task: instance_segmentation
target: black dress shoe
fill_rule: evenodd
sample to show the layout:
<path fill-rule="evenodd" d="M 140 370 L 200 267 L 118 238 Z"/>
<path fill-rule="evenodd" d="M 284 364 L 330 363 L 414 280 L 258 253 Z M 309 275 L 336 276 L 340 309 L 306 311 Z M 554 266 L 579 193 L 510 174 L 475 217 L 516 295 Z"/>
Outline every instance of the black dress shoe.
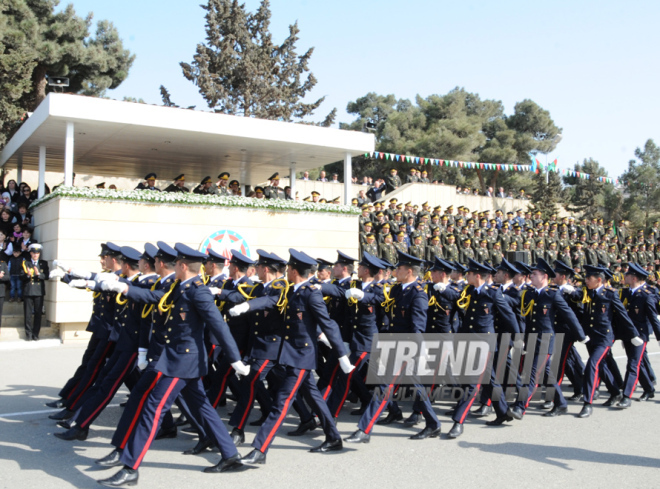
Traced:
<path fill-rule="evenodd" d="M 600 397 L 600 392 L 597 390 L 596 390 L 593 395 L 593 397 L 592 401 L 595 401 L 599 399 Z"/>
<path fill-rule="evenodd" d="M 554 417 L 558 416 L 562 414 L 566 414 L 568 412 L 568 408 L 566 407 L 559 407 L 555 406 L 549 411 L 543 414 L 544 417 Z"/>
<path fill-rule="evenodd" d="M 68 430 L 69 429 L 70 429 L 74 426 L 75 422 L 74 420 L 65 420 L 61 421 L 58 421 L 56 424 L 61 427 Z"/>
<path fill-rule="evenodd" d="M 52 401 L 45 404 L 47 407 L 60 409 L 64 408 L 65 404 L 63 399 L 57 399 L 59 400 Z"/>
<path fill-rule="evenodd" d="M 74 412 L 69 410 L 65 408 L 61 411 L 57 413 L 48 416 L 48 418 L 53 420 L 60 421 L 65 420 L 71 418 L 74 414 Z"/>
<path fill-rule="evenodd" d="M 260 418 L 254 421 L 249 423 L 250 426 L 254 426 L 257 427 L 263 425 L 266 420 L 268 416 L 266 415 L 262 415 Z"/>
<path fill-rule="evenodd" d="M 603 403 L 603 406 L 609 407 L 614 405 L 620 401 L 621 401 L 623 397 L 621 393 L 620 393 L 616 395 L 611 395 L 605 403 Z"/>
<path fill-rule="evenodd" d="M 625 409 L 630 407 L 631 405 L 631 399 L 627 397 L 624 396 L 621 400 L 616 403 L 613 407 L 620 409 Z"/>
<path fill-rule="evenodd" d="M 262 452 L 254 448 L 247 456 L 242 458 L 242 463 L 248 465 L 261 464 L 265 464 L 266 460 L 266 455 Z"/>
<path fill-rule="evenodd" d="M 87 428 L 83 429 L 78 426 L 74 426 L 74 427 L 64 432 L 55 433 L 56 437 L 63 440 L 70 441 L 76 440 L 83 441 L 87 439 L 89 429 Z"/>
<path fill-rule="evenodd" d="M 502 415 L 504 416 L 499 416 L 495 419 L 484 423 L 488 426 L 499 426 L 506 422 L 514 421 L 512 420 L 515 419 L 507 414 Z"/>
<path fill-rule="evenodd" d="M 137 485 L 139 475 L 137 470 L 135 470 L 125 467 L 118 472 L 113 476 L 107 479 L 98 481 L 99 484 L 105 486 L 110 487 L 133 486 Z"/>
<path fill-rule="evenodd" d="M 579 402 L 583 400 L 583 395 L 581 394 L 574 394 L 573 396 L 568 399 L 568 400 L 576 402 Z"/>
<path fill-rule="evenodd" d="M 540 409 L 546 410 L 553 409 L 554 407 L 554 402 L 552 401 L 545 401 L 540 407 Z"/>
<path fill-rule="evenodd" d="M 654 398 L 654 392 L 644 392 L 640 397 L 638 400 L 638 401 L 643 402 Z"/>
<path fill-rule="evenodd" d="M 313 453 L 323 453 L 333 451 L 339 451 L 343 449 L 343 444 L 341 439 L 336 440 L 326 440 L 320 445 L 316 447 L 310 449 L 309 451 Z"/>
<path fill-rule="evenodd" d="M 580 418 L 586 418 L 592 415 L 593 409 L 592 405 L 588 403 L 584 403 L 582 410 L 580 412 L 577 417 Z"/>
<path fill-rule="evenodd" d="M 188 424 L 189 422 L 185 415 L 186 414 L 182 414 L 174 421 L 174 425 L 178 427 Z"/>
<path fill-rule="evenodd" d="M 241 444 L 245 442 L 245 436 L 243 430 L 242 430 L 238 428 L 234 428 L 231 433 L 231 437 L 233 442 L 235 446 L 239 446 Z"/>
<path fill-rule="evenodd" d="M 357 430 L 350 436 L 344 439 L 345 442 L 350 443 L 369 443 L 370 439 L 370 435 L 365 433 L 361 430 Z"/>
<path fill-rule="evenodd" d="M 521 408 L 519 407 L 510 407 L 507 412 L 507 415 L 517 420 L 522 420 L 524 414 Z"/>
<path fill-rule="evenodd" d="M 493 409 L 492 407 L 486 404 L 482 404 L 477 410 L 470 412 L 470 416 L 477 417 L 482 417 L 490 415 L 492 413 Z"/>
<path fill-rule="evenodd" d="M 463 425 L 459 423 L 454 423 L 454 424 L 450 431 L 448 432 L 447 437 L 451 439 L 453 439 L 457 438 L 462 435 L 463 431 Z"/>
<path fill-rule="evenodd" d="M 158 432 L 155 438 L 155 440 L 157 440 L 169 438 L 176 438 L 177 436 L 177 430 L 176 426 L 173 427 L 165 431 L 161 428 Z"/>
<path fill-rule="evenodd" d="M 184 451 L 183 454 L 188 455 L 196 455 L 202 453 L 208 449 L 213 447 L 213 441 L 208 438 L 198 440 L 198 443 L 191 449 Z"/>
<path fill-rule="evenodd" d="M 95 461 L 96 464 L 102 467 L 108 468 L 123 465 L 120 461 L 121 453 L 122 455 L 122 450 L 118 449 L 114 449 L 111 453 L 104 457 Z"/>
<path fill-rule="evenodd" d="M 209 473 L 217 473 L 224 472 L 241 468 L 243 465 L 243 460 L 239 454 L 237 454 L 227 459 L 221 459 L 219 463 L 214 466 L 205 468 L 202 472 Z M 265 455 L 264 458 L 265 461 Z"/>
<path fill-rule="evenodd" d="M 364 405 L 357 409 L 354 409 L 350 411 L 350 415 L 357 416 L 362 416 L 366 410 L 367 406 L 365 405 Z"/>
<path fill-rule="evenodd" d="M 402 423 L 406 426 L 413 426 L 419 423 L 419 414 L 417 413 L 413 413 L 410 417 L 406 418 Z"/>
<path fill-rule="evenodd" d="M 403 415 L 401 411 L 398 411 L 394 412 L 389 412 L 385 419 L 378 420 L 376 424 L 381 425 L 388 425 L 394 423 L 394 422 L 403 420 Z"/>
<path fill-rule="evenodd" d="M 308 421 L 303 423 L 300 423 L 296 429 L 287 433 L 288 436 L 301 436 L 309 431 L 313 431 L 317 427 L 316 422 L 313 418 Z"/>
<path fill-rule="evenodd" d="M 419 440 L 429 438 L 434 438 L 439 436 L 442 428 L 438 427 L 434 429 L 427 426 L 416 434 L 409 437 L 410 439 L 415 440 Z"/>

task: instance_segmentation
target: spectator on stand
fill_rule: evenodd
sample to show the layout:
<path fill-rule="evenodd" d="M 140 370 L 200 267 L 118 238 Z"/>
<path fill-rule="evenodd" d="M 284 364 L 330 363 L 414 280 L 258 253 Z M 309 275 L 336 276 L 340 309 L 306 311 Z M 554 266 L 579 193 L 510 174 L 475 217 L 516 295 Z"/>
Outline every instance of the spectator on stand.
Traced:
<path fill-rule="evenodd" d="M 383 192 L 386 188 L 386 184 L 384 180 L 379 179 L 375 181 L 375 185 L 368 190 L 366 194 L 372 202 L 374 202 L 380 199 Z"/>
<path fill-rule="evenodd" d="M 499 198 L 505 198 L 506 196 L 506 194 L 503 187 L 499 187 L 499 188 L 498 192 L 496 196 Z"/>
<path fill-rule="evenodd" d="M 5 237 L 11 236 L 13 229 L 12 215 L 11 211 L 8 207 L 4 207 L 0 213 L 0 231 L 2 231 Z"/>
<path fill-rule="evenodd" d="M 417 176 L 417 172 L 415 168 L 411 168 L 410 171 L 409 175 L 406 176 L 405 184 L 412 183 L 417 183 L 419 180 Z"/>
<path fill-rule="evenodd" d="M 385 178 L 387 193 L 390 193 L 402 185 L 401 178 L 397 175 L 397 169 L 390 169 L 390 175 Z"/>
<path fill-rule="evenodd" d="M 29 254 L 27 250 L 31 244 L 36 243 L 36 241 L 32 239 L 32 231 L 30 227 L 24 227 L 22 239 L 16 243 L 12 245 L 15 248 L 19 248 L 25 258 L 29 258 Z"/>
<path fill-rule="evenodd" d="M 331 183 L 341 183 L 338 179 L 338 175 L 337 173 L 333 173 Z"/>
<path fill-rule="evenodd" d="M 17 208 L 18 203 L 21 195 L 16 181 L 12 179 L 8 181 L 5 191 L 2 198 L 7 199 L 8 196 L 9 201 L 7 204 L 14 212 Z"/>
<path fill-rule="evenodd" d="M 326 172 L 322 170 L 320 173 L 320 175 L 318 179 L 317 177 L 317 181 L 324 182 L 328 182 L 328 180 L 326 176 Z"/>
<path fill-rule="evenodd" d="M 14 249 L 13 253 L 8 263 L 1 262 L 4 266 L 8 268 L 10 276 L 10 295 L 9 302 L 22 302 L 22 291 L 23 287 L 21 279 L 21 274 L 23 262 L 25 258 L 19 249 Z"/>
<path fill-rule="evenodd" d="M 29 246 L 30 259 L 22 261 L 21 270 L 21 278 L 23 282 L 23 293 L 25 324 L 25 332 L 27 341 L 38 341 L 41 325 L 42 314 L 45 292 L 45 280 L 47 280 L 49 275 L 49 268 L 47 262 L 40 259 L 42 246 L 35 243 Z"/>
<path fill-rule="evenodd" d="M 310 172 L 306 171 L 303 173 L 303 177 L 302 175 L 301 180 L 305 181 L 309 181 L 310 180 L 309 175 L 309 173 Z"/>
<path fill-rule="evenodd" d="M 8 241 L 7 236 L 1 229 L 0 232 L 0 261 L 6 261 L 7 263 L 13 252 L 13 247 L 12 243 Z"/>

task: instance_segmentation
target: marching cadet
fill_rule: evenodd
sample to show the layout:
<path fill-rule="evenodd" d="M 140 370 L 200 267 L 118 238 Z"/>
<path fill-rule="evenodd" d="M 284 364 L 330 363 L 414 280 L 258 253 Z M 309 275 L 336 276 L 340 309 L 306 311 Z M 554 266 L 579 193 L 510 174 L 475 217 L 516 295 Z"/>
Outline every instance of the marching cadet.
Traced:
<path fill-rule="evenodd" d="M 623 342 L 628 360 L 623 387 L 623 398 L 613 406 L 623 409 L 631 406 L 631 398 L 636 386 L 638 378 L 644 391 L 642 395 L 644 400 L 654 397 L 655 389 L 646 365 L 642 360 L 650 334 L 655 333 L 656 339 L 660 338 L 660 322 L 657 309 L 657 297 L 645 282 L 649 274 L 638 265 L 631 262 L 625 276 L 625 282 L 629 287 L 621 290 L 621 300 L 627 311 L 630 318 L 643 341 L 643 345 L 636 345 L 623 337 Z"/>
<path fill-rule="evenodd" d="M 470 259 L 468 263 L 467 281 L 469 285 L 455 302 L 456 306 L 465 311 L 462 323 L 458 329 L 457 333 L 486 334 L 494 334 L 496 316 L 503 332 L 515 333 L 519 331 L 517 320 L 498 285 L 486 286 L 486 278 L 491 275 L 492 268 Z M 461 436 L 465 419 L 479 392 L 481 385 L 477 384 L 471 384 L 462 386 L 468 394 L 458 401 L 452 415 L 454 425 L 448 433 L 448 438 L 453 439 Z M 508 406 L 501 388 L 495 377 L 495 369 L 491 369 L 490 384 L 493 390 L 500 393 L 500 397 L 492 402 L 497 415 L 496 421 L 500 424 L 500 420 L 506 420 Z M 446 295 L 448 293 L 446 288 L 437 288 Z"/>
<path fill-rule="evenodd" d="M 203 341 L 203 330 L 207 326 L 221 342 L 224 354 L 231 359 L 233 368 L 241 375 L 247 375 L 250 369 L 240 361 L 240 354 L 228 328 L 215 305 L 211 294 L 199 276 L 201 265 L 207 259 L 206 255 L 178 242 L 175 246 L 177 253 L 176 272 L 177 284 L 166 297 L 166 290 L 154 291 L 137 287 L 131 287 L 121 282 L 104 282 L 103 287 L 110 291 L 123 294 L 130 299 L 157 304 L 167 312 L 168 333 L 163 352 L 154 368 L 161 373 L 146 400 L 134 429 L 120 457 L 123 468 L 112 477 L 98 481 L 102 486 L 115 487 L 136 484 L 139 476 L 138 470 L 157 432 L 163 417 L 179 394 L 184 391 L 193 416 L 197 419 L 203 420 L 205 429 L 219 448 L 222 458 L 216 466 L 206 468 L 204 472 L 222 472 L 241 468 L 240 457 L 220 417 L 210 404 L 203 390 L 201 378 L 206 372 L 206 354 Z"/>
<path fill-rule="evenodd" d="M 266 199 L 279 199 L 283 197 L 283 191 L 279 187 L 279 173 L 275 172 L 269 179 L 269 185 L 264 188 L 264 195 Z"/>
<path fill-rule="evenodd" d="M 49 276 L 49 270 L 48 263 L 41 259 L 42 244 L 34 243 L 28 247 L 30 258 L 23 260 L 19 274 L 20 279 L 23 283 L 23 294 L 24 322 L 26 341 L 38 341 L 40 332 L 45 292 L 45 281 Z"/>
<path fill-rule="evenodd" d="M 426 327 L 427 320 L 428 298 L 418 278 L 420 274 L 423 261 L 413 256 L 399 252 L 396 273 L 397 282 L 390 290 L 384 307 L 390 318 L 389 333 L 423 333 Z M 368 443 L 370 439 L 370 433 L 385 408 L 392 408 L 387 417 L 399 420 L 403 418 L 401 411 L 391 397 L 397 385 L 381 385 L 382 398 L 373 396 L 358 424 L 358 430 L 344 440 L 349 443 Z M 440 436 L 441 426 L 423 386 L 419 384 L 414 384 L 417 394 L 413 407 L 413 411 L 422 413 L 426 421 L 426 426 L 419 432 L 409 438 L 417 440 Z"/>
<path fill-rule="evenodd" d="M 431 283 L 426 286 L 429 299 L 428 304 L 428 308 L 426 332 L 431 333 L 449 333 L 456 332 L 458 325 L 458 319 L 454 313 L 454 301 L 458 299 L 463 289 L 459 286 L 451 284 L 449 280 L 450 274 L 456 270 L 452 264 L 438 257 L 436 257 L 430 270 L 431 274 Z M 444 294 L 439 292 L 440 287 L 444 289 Z M 439 286 L 435 287 L 436 284 L 442 284 L 444 288 Z"/>
<path fill-rule="evenodd" d="M 172 184 L 165 188 L 165 192 L 183 193 L 187 193 L 191 190 L 184 186 L 185 182 L 185 174 L 181 174 L 175 177 Z"/>
<path fill-rule="evenodd" d="M 517 402 L 509 409 L 508 414 L 515 419 L 521 420 L 539 384 L 536 379 L 542 380 L 545 373 L 550 374 L 550 367 L 549 360 L 554 347 L 554 336 L 559 322 L 571 331 L 571 335 L 577 338 L 579 342 L 585 342 L 586 338 L 583 330 L 575 314 L 568 305 L 559 290 L 548 287 L 549 279 L 556 276 L 555 272 L 545 260 L 539 258 L 530 276 L 532 288 L 522 291 L 521 298 L 521 313 L 525 320 L 525 347 L 527 352 L 534 355 L 531 368 L 528 385 L 524 385 Z M 548 379 L 554 389 L 554 408 L 543 416 L 554 417 L 567 412 L 567 403 L 564 397 L 557 379 Z M 548 340 L 548 348 L 543 358 L 539 356 L 542 349 L 542 343 Z M 537 335 L 536 339 L 530 338 L 530 334 Z M 534 344 L 529 343 L 534 340 Z"/>
<path fill-rule="evenodd" d="M 311 370 L 316 368 L 318 326 L 327 339 L 338 358 L 338 362 L 343 372 L 347 374 L 354 369 L 346 354 L 338 326 L 329 316 L 321 291 L 309 283 L 312 268 L 318 263 L 306 254 L 291 248 L 287 271 L 287 282 L 278 298 L 265 297 L 247 302 L 230 309 L 230 315 L 242 314 L 248 311 L 261 311 L 275 303 L 279 304 L 280 312 L 284 317 L 284 335 L 277 362 L 286 369 L 286 375 L 276 395 L 271 411 L 252 443 L 254 450 L 241 460 L 243 464 L 265 464 L 268 450 L 291 406 L 291 401 L 296 395 L 299 389 L 305 390 L 321 423 L 326 439 L 320 446 L 311 449 L 312 452 L 322 452 L 337 451 L 343 448 L 341 438 L 336 428 L 330 411 L 311 375 Z"/>
<path fill-rule="evenodd" d="M 376 282 L 373 278 L 385 267 L 382 261 L 368 253 L 364 253 L 362 259 L 359 263 L 357 272 L 358 280 L 350 282 L 350 290 L 336 284 L 323 284 L 321 290 L 323 294 L 340 300 L 347 300 L 347 317 L 348 327 L 352 331 L 349 347 L 350 352 L 349 359 L 356 369 L 349 373 L 337 376 L 334 386 L 328 400 L 328 407 L 332 415 L 337 419 L 350 390 L 356 394 L 362 405 L 358 411 L 364 412 L 371 399 L 369 391 L 364 382 L 371 349 L 372 338 L 378 331 L 376 321 L 376 310 L 384 300 L 383 285 Z"/>
<path fill-rule="evenodd" d="M 593 412 L 592 404 L 595 392 L 598 386 L 598 379 L 606 376 L 611 378 L 606 383 L 614 385 L 611 372 L 607 369 L 603 369 L 603 360 L 611 348 L 614 342 L 614 323 L 621 329 L 621 333 L 635 346 L 640 346 L 644 343 L 627 313 L 616 292 L 613 288 L 604 286 L 605 280 L 605 270 L 601 268 L 585 265 L 585 288 L 578 290 L 569 285 L 565 285 L 561 288 L 570 293 L 573 300 L 580 301 L 585 305 L 585 312 L 581 319 L 584 331 L 588 336 L 587 346 L 589 357 L 585 369 L 585 378 L 583 394 L 584 405 L 577 417 L 582 418 L 590 417 Z M 608 402 L 614 404 L 622 399 L 621 393 L 610 392 L 611 396 Z"/>
<path fill-rule="evenodd" d="M 396 261 L 397 253 L 397 249 L 392 242 L 392 234 L 385 235 L 384 243 L 380 244 L 379 249 L 380 253 L 377 257 L 382 258 L 391 263 Z"/>

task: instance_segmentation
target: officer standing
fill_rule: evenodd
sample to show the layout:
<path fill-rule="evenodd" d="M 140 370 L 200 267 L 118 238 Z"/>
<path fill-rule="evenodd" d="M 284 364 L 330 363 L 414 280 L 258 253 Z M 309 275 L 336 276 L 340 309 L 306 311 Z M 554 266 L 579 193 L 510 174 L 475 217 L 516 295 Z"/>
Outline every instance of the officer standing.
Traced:
<path fill-rule="evenodd" d="M 164 189 L 165 192 L 182 193 L 187 193 L 191 190 L 184 186 L 185 182 L 185 174 L 181 174 L 174 178 L 174 182 Z"/>
<path fill-rule="evenodd" d="M 24 320 L 26 339 L 28 341 L 38 341 L 41 324 L 45 293 L 45 281 L 49 276 L 49 270 L 48 263 L 44 260 L 39 259 L 43 248 L 41 244 L 33 243 L 28 248 L 30 259 L 23 260 L 20 272 L 20 277 L 23 284 L 24 314 Z"/>

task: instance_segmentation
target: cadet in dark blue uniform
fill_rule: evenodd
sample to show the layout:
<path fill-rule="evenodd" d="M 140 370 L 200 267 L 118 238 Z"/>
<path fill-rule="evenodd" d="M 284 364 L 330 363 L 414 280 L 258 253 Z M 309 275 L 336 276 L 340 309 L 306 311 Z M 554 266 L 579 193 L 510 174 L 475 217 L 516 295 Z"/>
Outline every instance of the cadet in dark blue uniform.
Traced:
<path fill-rule="evenodd" d="M 532 288 L 524 291 L 521 297 L 521 312 L 526 321 L 525 332 L 525 341 L 527 354 L 533 354 L 532 366 L 528 383 L 524 385 L 522 393 L 526 393 L 527 398 L 520 398 L 509 410 L 509 415 L 518 420 L 522 418 L 545 372 L 549 372 L 549 363 L 553 350 L 556 324 L 561 321 L 570 331 L 572 336 L 576 337 L 581 342 L 585 341 L 585 335 L 576 316 L 566 302 L 559 290 L 548 287 L 549 278 L 555 278 L 555 272 L 545 260 L 539 258 L 530 276 Z M 544 415 L 553 417 L 567 412 L 567 404 L 556 378 L 548 380 L 555 389 L 554 398 L 554 408 Z M 548 349 L 544 357 L 540 356 L 541 345 L 544 340 L 548 341 Z M 538 334 L 535 344 L 530 344 L 529 334 Z"/>
<path fill-rule="evenodd" d="M 363 257 L 358 266 L 358 281 L 350 281 L 350 288 L 348 292 L 344 287 L 334 284 L 323 284 L 321 290 L 324 296 L 329 296 L 335 298 L 342 298 L 346 301 L 349 314 L 347 318 L 349 328 L 352 329 L 349 359 L 356 369 L 347 374 L 340 373 L 337 377 L 331 394 L 328 400 L 328 406 L 333 416 L 337 418 L 350 390 L 357 395 L 365 409 L 371 398 L 369 391 L 364 382 L 366 374 L 373 337 L 378 331 L 376 321 L 376 310 L 384 300 L 383 285 L 376 282 L 372 279 L 384 266 L 380 260 L 367 252 L 363 252 Z"/>
<path fill-rule="evenodd" d="M 455 271 L 455 267 L 450 263 L 442 259 L 436 258 L 430 270 L 431 276 L 431 282 L 427 286 L 427 294 L 429 298 L 426 333 L 451 333 L 456 331 L 458 320 L 455 313 L 455 302 L 459 297 L 463 289 L 458 285 L 450 283 L 449 278 L 450 274 Z M 444 293 L 439 293 L 441 289 Z"/>
<path fill-rule="evenodd" d="M 311 371 L 316 368 L 317 354 L 317 325 L 321 328 L 338 357 L 338 361 L 344 373 L 348 373 L 354 369 L 345 353 L 338 326 L 329 316 L 320 290 L 309 283 L 312 268 L 316 266 L 316 261 L 304 253 L 290 248 L 290 258 L 287 270 L 287 284 L 280 295 L 278 305 L 284 318 L 283 337 L 277 363 L 286 367 L 286 375 L 278 391 L 269 415 L 257 434 L 252 444 L 254 448 L 242 461 L 247 464 L 263 464 L 266 460 L 266 454 L 283 421 L 286 416 L 299 389 L 306 389 L 312 402 L 312 407 L 318 416 L 327 439 L 319 446 L 311 449 L 312 453 L 342 450 L 342 442 L 330 412 L 313 379 Z M 248 310 L 258 311 L 271 307 L 273 300 L 270 296 L 251 300 L 246 305 Z"/>
<path fill-rule="evenodd" d="M 603 286 L 605 279 L 604 269 L 586 264 L 584 268 L 586 288 L 577 291 L 571 286 L 564 286 L 563 289 L 570 291 L 572 300 L 581 300 L 585 305 L 585 313 L 582 318 L 582 326 L 589 339 L 586 345 L 590 355 L 585 367 L 585 378 L 583 394 L 584 400 L 584 405 L 577 417 L 584 418 L 589 417 L 593 412 L 592 404 L 595 391 L 597 387 L 600 373 L 605 375 L 609 372 L 599 371 L 602 361 L 614 343 L 614 322 L 621 330 L 622 336 L 626 338 L 635 339 L 635 343 L 642 341 L 634 325 L 628 316 L 617 292 L 612 288 Z"/>
<path fill-rule="evenodd" d="M 514 334 L 520 332 L 517 319 L 510 306 L 504 297 L 498 285 L 487 285 L 486 280 L 491 274 L 491 268 L 470 259 L 468 263 L 467 281 L 469 285 L 456 303 L 465 311 L 463 321 L 457 333 L 486 334 L 494 334 L 499 331 Z M 462 386 L 470 394 L 458 401 L 452 416 L 454 424 L 448 435 L 449 438 L 458 438 L 463 432 L 463 424 L 467 415 L 477 396 L 481 385 L 476 384 Z M 505 399 L 505 395 L 495 377 L 495 369 L 492 369 L 490 383 L 493 390 L 500 393 L 499 399 L 493 400 L 493 406 L 497 415 L 497 424 L 506 421 L 508 405 Z M 492 358 L 495 352 L 491 353 Z M 496 328 L 496 318 L 498 323 Z"/>
<path fill-rule="evenodd" d="M 145 402 L 135 427 L 119 459 L 125 466 L 111 478 L 99 481 L 102 485 L 113 487 L 135 484 L 138 478 L 137 470 L 157 433 L 162 419 L 180 392 L 184 391 L 192 416 L 201 421 L 208 435 L 219 448 L 222 458 L 216 466 L 207 468 L 204 472 L 221 472 L 241 467 L 240 457 L 222 421 L 204 393 L 201 378 L 206 372 L 207 365 L 203 331 L 205 326 L 210 328 L 221 343 L 225 355 L 232 360 L 232 367 L 240 374 L 246 375 L 250 370 L 240 360 L 240 354 L 228 328 L 214 303 L 212 295 L 199 276 L 201 265 L 206 259 L 206 255 L 182 244 L 177 244 L 176 278 L 180 281 L 168 294 L 163 290 L 153 291 L 120 283 L 105 283 L 104 288 L 125 294 L 129 299 L 157 303 L 160 310 L 167 311 L 166 323 L 168 327 L 164 348 L 154 368 L 159 372 L 154 386 Z"/>
<path fill-rule="evenodd" d="M 389 313 L 390 319 L 389 333 L 422 333 L 426 330 L 428 303 L 428 297 L 418 278 L 424 261 L 410 255 L 398 251 L 398 265 L 396 271 L 397 282 L 390 290 L 386 298 L 386 309 Z M 352 443 L 367 443 L 370 439 L 370 433 L 384 410 L 394 403 L 390 398 L 398 385 L 381 385 L 382 398 L 373 397 L 361 418 L 358 424 L 358 430 L 344 441 Z M 426 421 L 426 426 L 410 439 L 422 439 L 439 436 L 441 428 L 439 421 L 423 386 L 419 384 L 412 385 L 416 391 L 416 400 L 413 407 L 414 411 L 422 413 Z M 401 419 L 400 410 L 397 406 L 390 414 L 398 412 Z"/>
<path fill-rule="evenodd" d="M 613 406 L 620 408 L 630 407 L 632 394 L 633 395 L 638 379 L 644 391 L 643 396 L 653 397 L 655 391 L 651 377 L 642 360 L 650 334 L 655 333 L 656 338 L 660 338 L 660 322 L 657 309 L 657 297 L 645 282 L 649 272 L 645 270 L 635 263 L 630 263 L 624 279 L 628 287 L 621 290 L 621 299 L 644 344 L 634 344 L 629 340 L 623 339 L 624 346 L 628 360 L 623 387 L 623 399 Z"/>

